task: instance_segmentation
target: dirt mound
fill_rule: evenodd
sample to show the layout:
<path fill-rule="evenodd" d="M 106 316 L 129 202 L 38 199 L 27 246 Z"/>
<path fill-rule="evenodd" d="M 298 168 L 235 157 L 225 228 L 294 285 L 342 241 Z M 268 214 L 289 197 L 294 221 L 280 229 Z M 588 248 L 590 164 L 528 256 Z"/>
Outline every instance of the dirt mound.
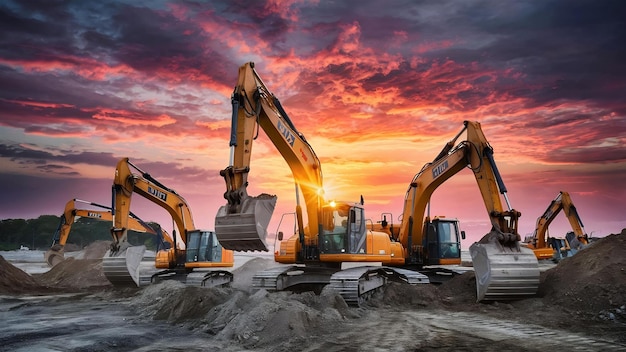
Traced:
<path fill-rule="evenodd" d="M 68 252 L 76 252 L 82 250 L 82 249 L 79 245 L 71 243 L 66 243 L 64 247 L 63 246 L 63 251 L 67 253 Z"/>
<path fill-rule="evenodd" d="M 73 290 L 79 290 L 87 288 L 95 288 L 113 286 L 104 275 L 102 268 L 102 258 L 110 246 L 110 241 L 96 241 L 86 247 L 75 257 L 70 257 L 61 262 L 46 272 L 35 276 L 38 282 L 45 286 Z"/>
<path fill-rule="evenodd" d="M 111 242 L 109 241 L 95 241 L 83 249 L 81 253 L 76 256 L 77 259 L 99 259 L 103 258 L 106 253 L 110 248 Z"/>
<path fill-rule="evenodd" d="M 272 347 L 279 341 L 289 341 L 291 348 L 285 345 L 285 350 L 296 350 L 301 349 L 303 343 L 311 337 L 312 332 L 331 331 L 333 326 L 338 326 L 347 318 L 343 313 L 349 313 L 348 308 L 344 300 L 336 294 L 326 293 L 319 295 L 309 292 L 298 294 L 287 292 L 269 293 L 264 290 L 260 290 L 242 301 L 242 310 L 236 312 L 221 331 L 217 335 L 218 339 L 229 341 L 237 341 L 246 348 Z M 212 314 L 208 314 L 206 318 L 213 319 Z M 225 312 L 220 312 L 221 317 Z"/>
<path fill-rule="evenodd" d="M 416 309 L 427 308 L 434 308 L 441 307 L 451 302 L 452 297 L 446 295 L 442 295 L 438 287 L 434 285 L 429 284 L 409 285 L 396 282 L 390 282 L 383 291 L 378 291 L 364 303 L 364 307 L 392 307 Z"/>
<path fill-rule="evenodd" d="M 212 288 L 190 287 L 176 281 L 168 280 L 133 291 L 129 304 L 141 322 L 151 319 L 166 321 L 212 337 L 212 348 L 229 351 L 251 349 L 279 351 L 299 350 L 318 337 L 331 336 L 345 326 L 374 325 L 382 329 L 389 327 L 375 320 L 390 312 L 388 322 L 402 316 L 394 314 L 433 309 L 437 312 L 470 312 L 510 321 L 514 320 L 620 340 L 626 330 L 626 272 L 626 229 L 620 234 L 610 235 L 596 241 L 572 257 L 564 259 L 555 267 L 541 274 L 540 293 L 538 297 L 511 302 L 476 303 L 476 286 L 474 273 L 470 272 L 457 276 L 438 286 L 425 284 L 413 286 L 391 282 L 385 289 L 375 293 L 361 308 L 349 308 L 338 294 L 324 289 L 319 296 L 312 293 L 271 292 L 252 288 L 252 277 L 256 272 L 281 265 L 268 258 L 253 258 L 233 271 L 234 281 L 231 288 Z M 0 293 L 31 293 L 43 287 L 62 287 L 69 291 L 93 287 L 97 289 L 111 285 L 102 273 L 102 256 L 108 247 L 108 242 L 102 241 L 85 249 L 85 256 L 97 256 L 97 259 L 77 259 L 69 258 L 46 273 L 31 277 L 0 258 Z M 119 298 L 119 290 L 108 290 L 115 293 L 113 298 Z"/>
<path fill-rule="evenodd" d="M 541 273 L 538 297 L 544 301 L 540 305 L 571 308 L 577 311 L 588 313 L 597 313 L 603 310 L 619 308 L 626 305 L 626 229 L 620 234 L 613 234 L 595 241 L 572 257 L 564 258 L 553 268 Z M 476 287 L 475 276 L 473 272 L 467 272 L 449 280 L 438 287 L 440 295 L 434 298 L 443 303 L 450 303 L 470 305 L 476 302 Z M 528 304 L 530 300 L 523 300 L 524 304 Z"/>
<path fill-rule="evenodd" d="M 297 340 L 309 337 L 312 331 L 343 321 L 350 310 L 341 297 L 333 293 L 318 295 L 311 293 L 295 294 L 288 292 L 269 293 L 263 289 L 251 294 L 245 291 L 231 288 L 211 288 L 189 287 L 175 281 L 164 281 L 158 284 L 147 287 L 131 301 L 131 306 L 139 313 L 139 320 L 148 318 L 172 322 L 213 335 L 227 345 L 234 341 L 240 343 L 246 348 L 256 348 L 273 345 L 278 341 L 294 341 L 293 347 L 297 349 Z"/>
<path fill-rule="evenodd" d="M 209 288 L 187 286 L 183 283 L 173 280 L 165 280 L 159 283 L 145 287 L 137 297 L 132 300 L 131 304 L 142 318 L 148 318 L 158 320 L 165 320 L 172 323 L 188 322 L 194 327 L 202 324 L 190 320 L 201 318 L 210 310 L 216 306 L 230 300 L 236 301 L 237 297 L 227 290 L 222 288 Z"/>
<path fill-rule="evenodd" d="M 475 274 L 472 270 L 459 275 L 455 276 L 442 284 L 438 287 L 439 295 L 435 298 L 447 304 L 462 304 L 460 305 L 476 304 L 476 297 L 477 299 Z"/>
<path fill-rule="evenodd" d="M 33 277 L 5 260 L 4 257 L 0 256 L 0 294 L 19 294 L 28 293 L 44 289 Z"/>
<path fill-rule="evenodd" d="M 105 276 L 102 270 L 102 259 L 83 259 L 67 258 L 46 272 L 37 276 L 37 280 L 45 286 L 70 289 L 80 289 L 98 287 L 111 286 L 111 284 Z"/>
<path fill-rule="evenodd" d="M 626 229 L 619 234 L 612 234 L 593 242 L 588 246 L 571 257 L 564 258 L 557 266 L 545 272 L 541 277 L 540 294 L 547 303 L 587 312 L 596 312 L 623 307 L 626 303 Z"/>

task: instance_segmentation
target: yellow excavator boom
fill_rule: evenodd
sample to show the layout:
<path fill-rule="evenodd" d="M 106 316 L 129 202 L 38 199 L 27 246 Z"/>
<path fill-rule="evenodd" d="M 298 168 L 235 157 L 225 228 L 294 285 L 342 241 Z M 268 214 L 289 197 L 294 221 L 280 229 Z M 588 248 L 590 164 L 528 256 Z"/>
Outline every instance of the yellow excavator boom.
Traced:
<path fill-rule="evenodd" d="M 558 259 L 562 257 L 561 251 L 573 253 L 589 244 L 588 236 L 584 229 L 584 226 L 576 208 L 568 192 L 561 191 L 551 202 L 543 214 L 537 218 L 536 225 L 533 234 L 525 239 L 525 245 L 532 249 L 538 259 Z M 549 226 L 562 210 L 572 229 L 573 234 L 572 239 L 553 237 L 548 237 L 548 230 Z"/>
<path fill-rule="evenodd" d="M 213 269 L 232 267 L 234 262 L 233 252 L 222 247 L 213 231 L 200 230 L 195 227 L 191 211 L 185 199 L 174 190 L 167 187 L 132 163 L 128 158 L 123 158 L 117 163 L 112 190 L 113 202 L 113 225 L 111 233 L 114 240 L 103 261 L 103 268 L 105 275 L 112 283 L 121 285 L 134 284 L 140 285 L 146 281 L 151 282 L 165 277 L 185 279 L 188 284 L 206 286 L 215 286 L 232 281 L 232 275 L 226 271 Z M 130 246 L 127 239 L 128 222 L 133 194 L 137 194 L 166 210 L 171 216 L 176 226 L 174 233 L 174 245 L 169 251 L 158 251 L 155 266 L 167 270 L 160 272 L 149 272 L 144 275 L 138 270 L 143 252 L 139 246 Z"/>
<path fill-rule="evenodd" d="M 54 234 L 51 248 L 44 253 L 44 258 L 48 265 L 52 267 L 58 264 L 64 260 L 64 248 L 69 236 L 72 227 L 77 217 L 86 218 L 102 221 L 113 221 L 113 215 L 110 207 L 96 203 L 75 198 L 67 202 L 63 213 L 60 218 L 60 222 L 58 227 Z M 167 247 L 174 247 L 174 240 L 164 231 L 158 231 L 133 214 L 129 213 L 128 225 L 130 230 L 158 235 L 160 241 L 164 241 L 168 243 Z M 77 203 L 84 204 L 86 208 L 90 207 L 100 209 L 83 209 L 77 206 Z"/>
<path fill-rule="evenodd" d="M 520 248 L 520 236 L 518 232 L 518 219 L 522 214 L 510 206 L 506 188 L 495 162 L 492 148 L 485 137 L 479 122 L 471 121 L 464 121 L 464 126 L 431 162 L 425 165 L 410 183 L 405 198 L 402 218 L 397 239 L 407 250 L 407 258 L 412 262 L 420 262 L 420 258 L 427 258 L 422 264 L 429 263 L 427 259 L 435 254 L 431 238 L 436 232 L 428 232 L 430 216 L 425 213 L 433 193 L 438 187 L 467 167 L 473 172 L 491 225 L 491 230 L 479 241 L 470 246 L 470 250 L 477 279 L 477 300 L 493 300 L 516 299 L 535 295 L 538 289 L 539 279 L 538 264 L 533 254 L 525 248 Z M 467 138 L 459 140 L 464 133 Z M 508 207 L 504 208 L 502 198 Z M 446 243 L 441 237 L 440 242 Z"/>

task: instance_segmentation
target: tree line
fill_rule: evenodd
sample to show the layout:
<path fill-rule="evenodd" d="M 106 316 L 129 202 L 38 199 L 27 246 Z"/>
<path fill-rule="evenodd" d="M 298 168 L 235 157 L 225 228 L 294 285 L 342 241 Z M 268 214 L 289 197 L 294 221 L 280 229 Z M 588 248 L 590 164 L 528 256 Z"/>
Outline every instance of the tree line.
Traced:
<path fill-rule="evenodd" d="M 61 217 L 52 215 L 43 215 L 35 219 L 10 219 L 0 220 L 0 251 L 7 251 L 19 249 L 23 246 L 31 249 L 48 250 L 52 244 L 56 232 L 57 232 L 61 222 Z M 90 218 L 82 217 L 77 219 L 71 228 L 66 244 L 74 244 L 82 248 L 96 241 L 100 240 L 111 241 L 111 222 L 97 220 Z M 153 250 L 157 248 L 159 240 L 157 236 L 151 234 L 128 231 L 128 240 L 133 245 L 145 244 L 148 249 Z M 147 223 L 153 227 L 158 226 L 156 223 Z"/>

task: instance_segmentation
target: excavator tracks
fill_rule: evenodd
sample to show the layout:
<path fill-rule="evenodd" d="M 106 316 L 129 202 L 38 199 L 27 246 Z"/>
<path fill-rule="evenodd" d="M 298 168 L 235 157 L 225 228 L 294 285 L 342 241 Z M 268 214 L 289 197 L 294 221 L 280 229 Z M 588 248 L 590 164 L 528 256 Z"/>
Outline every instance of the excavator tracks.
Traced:
<path fill-rule="evenodd" d="M 135 287 L 144 287 L 165 280 L 176 280 L 184 283 L 189 286 L 204 287 L 210 287 L 227 286 L 231 284 L 233 280 L 233 274 L 225 270 L 216 270 L 196 269 L 192 272 L 188 272 L 184 269 L 180 270 L 174 269 L 159 269 L 155 268 L 155 256 L 149 256 L 143 257 L 145 250 L 145 246 L 130 246 L 120 255 L 111 255 L 109 250 L 103 258 L 103 271 L 107 279 L 115 286 L 126 287 L 130 286 Z"/>
<path fill-rule="evenodd" d="M 330 281 L 328 288 L 340 294 L 349 306 L 358 306 L 376 291 L 386 285 L 388 281 L 398 281 L 413 285 L 420 284 L 429 284 L 430 282 L 427 276 L 415 271 L 389 267 L 377 267 L 369 266 L 367 267 L 358 267 L 342 270 L 332 275 Z"/>
<path fill-rule="evenodd" d="M 264 289 L 268 291 L 297 290 L 298 287 L 305 287 L 309 289 L 316 286 L 318 293 L 324 287 L 340 294 L 349 306 L 358 306 L 366 300 L 370 295 L 390 281 L 402 282 L 413 285 L 430 283 L 429 277 L 416 271 L 382 266 L 362 266 L 342 270 L 320 267 L 310 267 L 293 265 L 273 268 L 256 273 L 253 278 L 253 287 L 257 289 Z"/>
<path fill-rule="evenodd" d="M 224 270 L 199 270 L 197 269 L 192 272 L 187 274 L 186 279 L 186 285 L 190 286 L 203 287 L 215 287 L 228 286 L 232 283 L 233 279 L 233 275 L 231 272 Z"/>
<path fill-rule="evenodd" d="M 163 269 L 156 269 L 153 261 L 142 261 L 139 267 L 138 274 L 139 272 L 139 281 L 137 286 L 142 287 L 147 286 L 153 283 L 153 277 L 164 271 Z"/>
<path fill-rule="evenodd" d="M 293 265 L 272 268 L 256 273 L 253 277 L 253 287 L 259 289 L 264 289 L 268 291 L 295 290 L 303 286 L 309 288 L 313 287 L 315 291 L 321 291 L 321 288 L 329 283 L 331 275 L 337 270 L 335 269 L 320 267 L 309 267 Z"/>
<path fill-rule="evenodd" d="M 161 282 L 167 280 L 173 280 L 181 282 L 188 286 L 201 287 L 218 287 L 229 286 L 233 280 L 233 275 L 231 272 L 224 270 L 210 270 L 196 269 L 191 272 L 186 272 L 186 270 L 166 269 L 155 269 L 153 264 L 151 268 L 146 268 L 148 264 L 147 262 L 140 275 L 140 282 L 139 286 L 145 286 Z"/>

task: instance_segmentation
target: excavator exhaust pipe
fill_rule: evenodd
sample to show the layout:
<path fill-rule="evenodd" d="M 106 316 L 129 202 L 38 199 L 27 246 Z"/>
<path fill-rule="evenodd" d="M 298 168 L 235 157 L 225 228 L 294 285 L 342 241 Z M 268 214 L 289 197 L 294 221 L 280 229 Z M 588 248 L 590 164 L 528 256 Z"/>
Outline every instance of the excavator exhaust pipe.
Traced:
<path fill-rule="evenodd" d="M 537 294 L 540 278 L 537 258 L 532 250 L 526 247 L 520 246 L 511 247 L 503 246 L 492 240 L 483 240 L 493 235 L 489 233 L 482 240 L 471 245 L 469 249 L 475 273 L 477 292 L 477 302 L 484 301 L 517 300 L 532 297 Z"/>
<path fill-rule="evenodd" d="M 277 197 L 265 194 L 254 197 L 246 197 L 242 203 L 241 212 L 228 214 L 229 206 L 223 206 L 219 209 L 215 219 L 215 232 L 219 242 L 224 248 L 235 251 L 268 251 L 268 247 L 266 242 L 267 232 L 267 228 L 275 207 Z"/>
<path fill-rule="evenodd" d="M 103 262 L 102 266 L 105 277 L 115 286 L 140 286 L 140 266 L 146 250 L 146 246 L 140 245 L 142 246 L 131 246 L 116 253 L 112 253 L 112 251 L 108 250 L 103 258 Z"/>

